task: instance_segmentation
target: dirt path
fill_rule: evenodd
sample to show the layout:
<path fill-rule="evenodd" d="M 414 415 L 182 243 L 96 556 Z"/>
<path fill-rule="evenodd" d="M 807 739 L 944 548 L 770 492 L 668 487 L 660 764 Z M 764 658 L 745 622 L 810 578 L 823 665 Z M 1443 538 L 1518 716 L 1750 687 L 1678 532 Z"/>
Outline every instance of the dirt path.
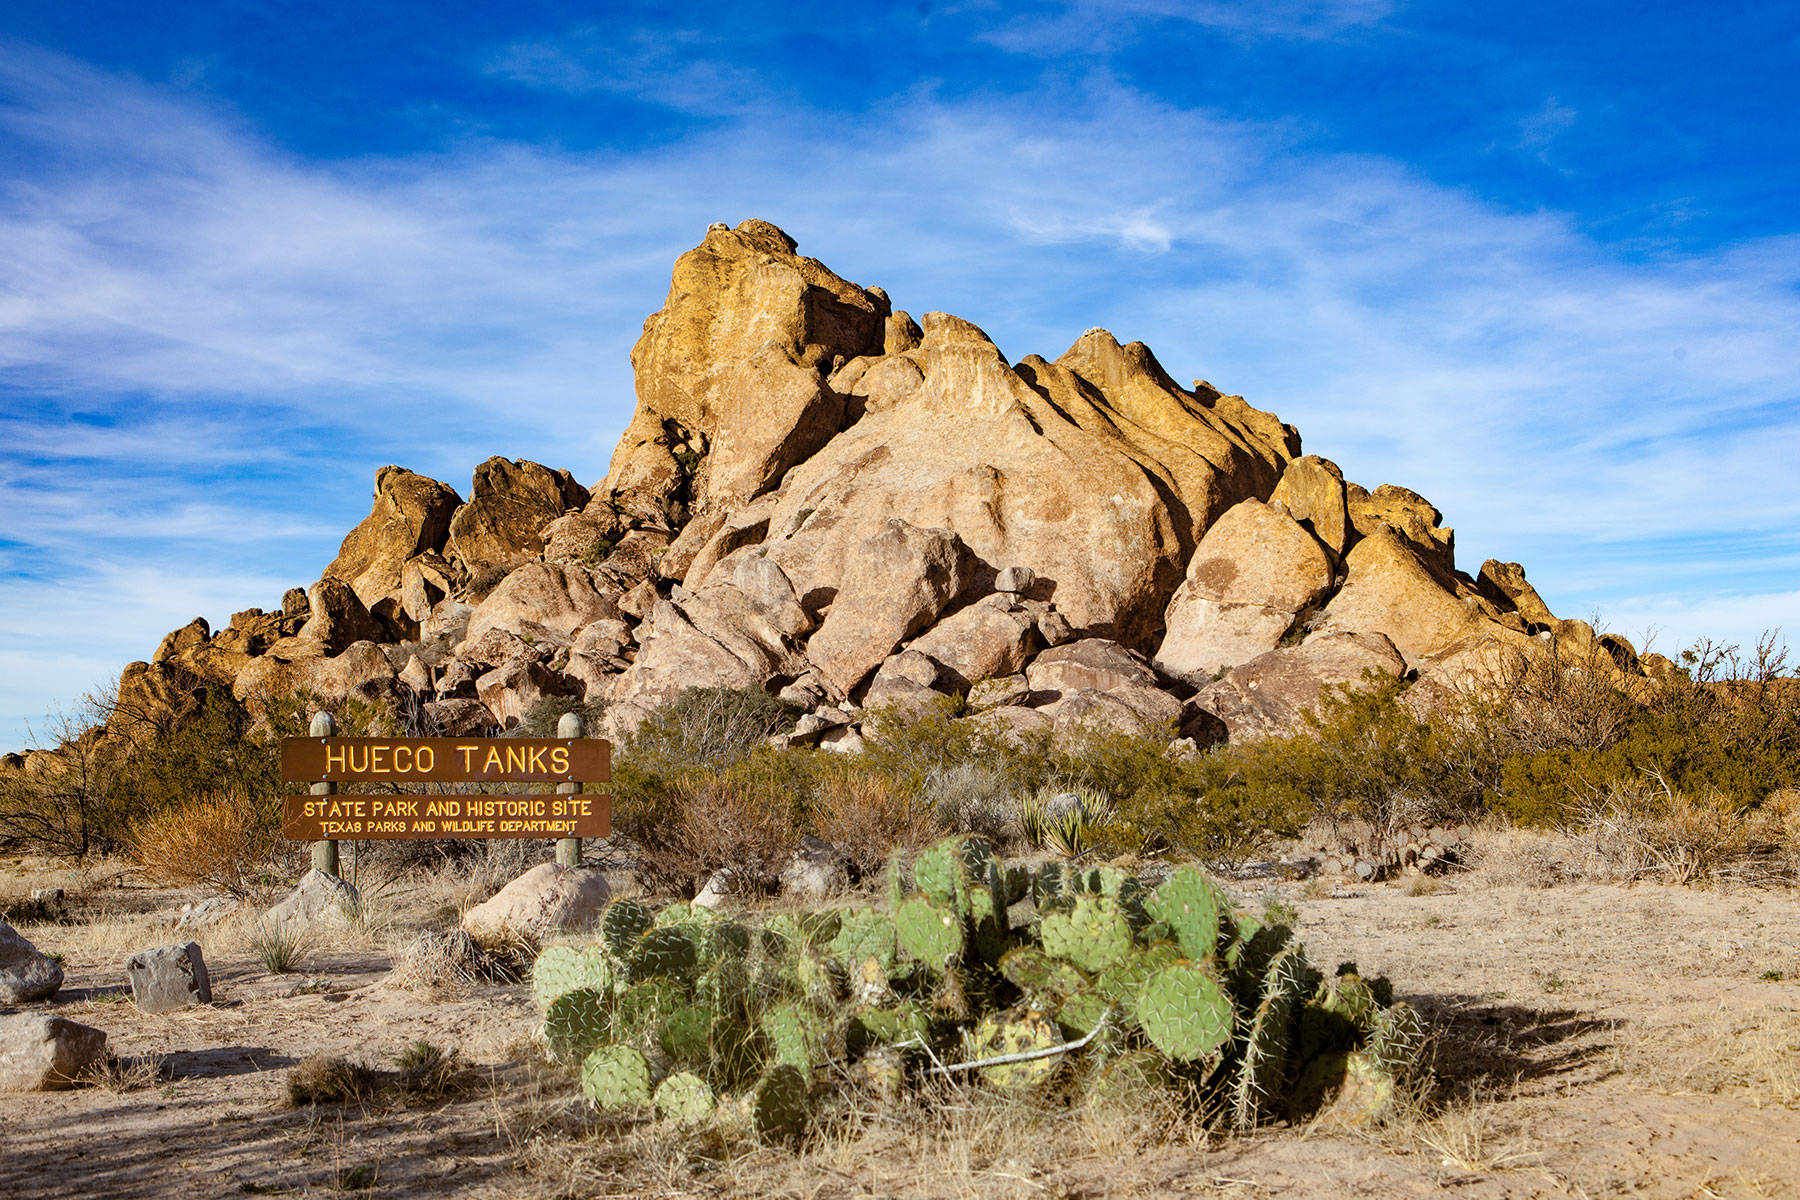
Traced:
<path fill-rule="evenodd" d="M 769 1151 L 724 1164 L 623 1155 L 617 1131 L 578 1116 L 565 1081 L 541 1068 L 530 1038 L 535 1015 L 525 987 L 485 987 L 433 1000 L 382 983 L 389 961 L 377 949 L 312 957 L 303 975 L 269 976 L 243 951 L 210 952 L 218 1005 L 160 1017 L 139 1013 L 121 989 L 119 935 L 98 938 L 70 925 L 26 929 L 29 937 L 67 956 L 68 982 L 56 1011 L 107 1030 L 117 1055 L 160 1063 L 99 1088 L 0 1098 L 0 1195 L 6 1198 L 366 1194 L 380 1196 L 729 1195 L 1120 1196 L 1799 1197 L 1800 1185 L 1800 905 L 1789 893 L 1575 885 L 1538 890 L 1465 886 L 1415 898 L 1388 886 L 1310 900 L 1292 885 L 1269 896 L 1294 906 L 1312 959 L 1328 968 L 1343 958 L 1390 977 L 1442 1030 L 1440 1111 L 1366 1136 L 1283 1129 L 1209 1146 L 1135 1149 L 1066 1120 L 1053 1140 L 971 1132 L 965 1145 L 933 1146 L 867 1136 L 824 1145 L 799 1160 Z M 303 1058 L 325 1053 L 388 1066 L 420 1039 L 455 1049 L 476 1067 L 454 1096 L 294 1108 L 286 1103 L 288 1077 Z"/>

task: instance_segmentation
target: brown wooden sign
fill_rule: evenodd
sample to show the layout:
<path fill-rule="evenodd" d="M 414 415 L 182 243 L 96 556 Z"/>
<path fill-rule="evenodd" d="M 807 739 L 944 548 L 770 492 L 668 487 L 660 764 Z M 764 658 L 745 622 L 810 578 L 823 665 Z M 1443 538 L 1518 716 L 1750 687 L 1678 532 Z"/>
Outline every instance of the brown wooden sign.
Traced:
<path fill-rule="evenodd" d="M 286 838 L 305 841 L 440 838 L 563 838 L 607 837 L 610 833 L 610 797 L 603 795 L 565 794 L 522 794 L 514 795 L 432 795 L 410 796 L 357 795 L 285 796 L 282 831 Z"/>
<path fill-rule="evenodd" d="M 610 780 L 610 743 L 604 739 L 448 738 L 362 738 L 312 737 L 282 739 L 281 772 L 285 781 L 320 784 L 367 783 L 389 784 L 470 783 L 505 786 L 551 783 L 560 785 L 556 793 L 320 795 L 283 797 L 283 837 L 304 841 L 373 840 L 420 838 L 601 838 L 610 835 L 610 796 L 580 794 L 579 784 Z"/>
<path fill-rule="evenodd" d="M 468 782 L 491 783 L 560 782 L 603 782 L 610 779 L 610 742 L 601 739 L 456 738 L 284 738 L 280 749 L 283 780 L 306 782 Z"/>

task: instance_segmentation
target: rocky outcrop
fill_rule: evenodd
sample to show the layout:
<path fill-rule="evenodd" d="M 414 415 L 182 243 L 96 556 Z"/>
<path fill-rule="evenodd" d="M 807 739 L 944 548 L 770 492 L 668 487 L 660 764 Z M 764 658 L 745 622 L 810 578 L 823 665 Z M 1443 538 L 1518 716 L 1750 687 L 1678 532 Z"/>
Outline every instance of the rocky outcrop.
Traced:
<path fill-rule="evenodd" d="M 1293 727 L 1331 684 L 1361 685 L 1365 671 L 1417 676 L 1419 696 L 1450 695 L 1494 676 L 1515 652 L 1582 656 L 1622 675 L 1674 669 L 1578 622 L 1558 621 L 1516 564 L 1489 561 L 1474 579 L 1456 569 L 1453 532 L 1425 498 L 1392 484 L 1365 491 L 1325 458 L 1303 454 L 1295 429 L 1204 382 L 1179 386 L 1145 346 L 1093 328 L 1057 357 L 1009 360 L 975 324 L 948 314 L 895 312 L 885 292 L 838 277 L 771 224 L 716 225 L 676 263 L 667 297 L 633 349 L 638 407 L 593 495 L 566 470 L 495 457 L 477 467 L 467 504 L 445 485 L 393 466 L 376 474 L 374 504 L 308 594 L 290 589 L 278 611 L 244 610 L 216 635 L 203 619 L 176 630 L 121 678 L 120 697 L 159 720 L 178 720 L 210 683 L 265 700 L 304 687 L 326 698 L 414 699 L 441 731 L 462 736 L 516 722 L 551 698 L 606 704 L 605 731 L 617 737 L 687 686 L 757 687 L 810 710 L 785 740 L 850 752 L 863 745 L 862 709 L 922 710 L 961 696 L 977 722 L 1019 736 L 1103 728 L 1243 741 Z"/>
<path fill-rule="evenodd" d="M 881 353 L 889 309 L 885 297 L 847 282 L 814 260 L 797 255 L 794 240 L 769 223 L 751 219 L 732 229 L 715 223 L 699 246 L 677 259 L 664 308 L 649 319 L 632 354 L 639 406 L 617 448 L 603 493 L 638 518 L 684 524 L 694 501 L 710 498 L 729 508 L 776 485 L 791 467 L 815 453 L 843 427 L 846 400 L 824 378 L 840 360 Z"/>
<path fill-rule="evenodd" d="M 458 509 L 450 521 L 448 553 L 472 574 L 486 569 L 509 568 L 540 554 L 544 548 L 543 532 L 552 521 L 588 503 L 589 493 L 565 470 L 555 470 L 533 462 L 492 457 L 476 468 L 469 502 Z"/>
<path fill-rule="evenodd" d="M 453 489 L 437 481 L 393 465 L 382 467 L 375 476 L 374 499 L 370 514 L 345 537 L 337 556 L 322 573 L 346 582 L 365 606 L 372 607 L 380 600 L 400 592 L 406 562 L 420 554 L 442 550 L 449 535 L 452 517 L 463 501 Z"/>
<path fill-rule="evenodd" d="M 1167 631 L 1155 659 L 1159 670 L 1199 684 L 1208 681 L 1224 670 L 1276 648 L 1300 618 L 1324 600 L 1334 579 L 1330 552 L 1312 533 L 1278 504 L 1247 499 L 1226 512 L 1204 535 L 1189 565 L 1186 579 L 1167 608 Z M 1295 475 L 1291 467 L 1283 481 Z"/>
<path fill-rule="evenodd" d="M 1202 688 L 1188 704 L 1181 731 L 1186 736 L 1202 735 L 1197 740 L 1219 740 L 1218 736 L 1206 737 L 1204 731 L 1211 726 L 1234 743 L 1252 741 L 1295 730 L 1307 712 L 1315 711 L 1324 688 L 1340 685 L 1364 686 L 1366 672 L 1399 679 L 1406 671 L 1406 662 L 1390 641 L 1381 634 L 1324 632 L 1312 634 L 1298 645 L 1272 650 L 1230 670 L 1223 678 Z"/>

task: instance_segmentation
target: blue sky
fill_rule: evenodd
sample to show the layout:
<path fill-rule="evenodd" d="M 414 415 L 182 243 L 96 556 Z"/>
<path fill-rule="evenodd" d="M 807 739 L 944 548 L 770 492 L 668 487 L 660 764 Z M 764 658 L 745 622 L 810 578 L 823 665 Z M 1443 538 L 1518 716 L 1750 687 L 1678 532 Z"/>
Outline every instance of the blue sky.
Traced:
<path fill-rule="evenodd" d="M 491 453 L 535 458 L 597 482 L 632 406 L 628 348 L 666 290 L 669 264 L 714 221 L 766 217 L 847 278 L 886 287 L 900 308 L 953 311 L 984 326 L 1009 355 L 1057 354 L 1091 325 L 1148 342 L 1179 379 L 1203 378 L 1277 412 L 1356 481 L 1412 486 L 1443 509 L 1468 569 L 1490 556 L 1522 561 L 1552 606 L 1672 651 L 1702 635 L 1744 641 L 1800 612 L 1800 9 L 1779 5 L 1161 2 L 645 5 L 22 2 L 0 11 L 0 747 L 154 647 L 161 634 L 200 613 L 216 623 L 313 579 L 366 508 L 374 469 L 395 461 L 466 489 L 473 466 Z"/>

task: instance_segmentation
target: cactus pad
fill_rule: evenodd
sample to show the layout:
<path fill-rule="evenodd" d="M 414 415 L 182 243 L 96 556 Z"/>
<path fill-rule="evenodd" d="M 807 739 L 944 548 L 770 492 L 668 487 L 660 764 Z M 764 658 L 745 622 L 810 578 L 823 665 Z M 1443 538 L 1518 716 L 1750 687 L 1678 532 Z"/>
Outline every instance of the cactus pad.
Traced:
<path fill-rule="evenodd" d="M 797 1141 L 804 1131 L 809 1114 L 808 1082 L 800 1070 L 789 1064 L 779 1064 L 770 1069 L 755 1089 L 752 1111 L 754 1127 L 759 1137 L 766 1141 L 791 1143 Z"/>
<path fill-rule="evenodd" d="M 1168 926 L 1187 957 L 1196 961 L 1209 958 L 1218 951 L 1222 920 L 1229 917 L 1229 908 L 1225 897 L 1203 872 L 1192 866 L 1180 867 L 1164 881 L 1146 901 L 1145 910 L 1151 918 Z"/>
<path fill-rule="evenodd" d="M 1017 1016 L 991 1016 L 983 1018 L 968 1036 L 966 1050 L 970 1059 L 975 1060 L 1049 1049 L 1063 1043 L 1056 1025 L 1038 1013 L 1028 1012 Z M 987 1083 L 1008 1091 L 1029 1089 L 1047 1081 L 1061 1066 L 1064 1055 L 1053 1054 L 1020 1062 L 999 1064 L 979 1068 L 979 1073 Z"/>
<path fill-rule="evenodd" d="M 942 971 L 961 957 L 964 946 L 964 931 L 962 922 L 956 911 L 945 905 L 922 896 L 907 900 L 895 913 L 895 926 L 899 945 L 915 958 L 936 970 Z"/>
<path fill-rule="evenodd" d="M 659 1115 L 678 1124 L 693 1124 L 711 1115 L 717 1104 L 712 1088 L 699 1076 L 686 1072 L 667 1076 L 655 1090 L 653 1101 Z"/>
<path fill-rule="evenodd" d="M 609 1032 L 609 999 L 598 991 L 586 988 L 577 988 L 558 997 L 551 1004 L 544 1019 L 543 1030 L 550 1057 L 555 1061 L 565 1063 L 580 1063 L 597 1046 L 606 1040 Z"/>
<path fill-rule="evenodd" d="M 628 960 L 628 970 L 633 981 L 655 978 L 686 980 L 693 978 L 698 958 L 694 937 L 690 931 L 674 925 L 653 928 L 642 935 L 634 947 Z"/>
<path fill-rule="evenodd" d="M 654 915 L 643 905 L 631 899 L 617 899 L 608 904 L 600 919 L 601 937 L 606 947 L 614 956 L 622 959 L 627 956 L 639 937 L 652 926 Z"/>
<path fill-rule="evenodd" d="M 1221 1051 L 1232 1036 L 1235 1011 L 1232 1002 L 1208 968 L 1189 962 L 1178 962 L 1151 973 L 1139 990 L 1136 1008 L 1137 1018 L 1151 1044 L 1175 1062 L 1193 1062 Z"/>
<path fill-rule="evenodd" d="M 1276 955 L 1265 976 L 1260 999 L 1245 1035 L 1241 1058 L 1232 1087 L 1233 1122 L 1240 1129 L 1252 1128 L 1259 1115 L 1276 1107 L 1288 1075 L 1293 1048 L 1292 1035 L 1296 1011 L 1309 986 L 1310 969 L 1299 944 L 1290 942 Z"/>
<path fill-rule="evenodd" d="M 579 988 L 587 988 L 609 995 L 615 982 L 615 974 L 602 947 L 595 945 L 582 950 L 567 946 L 551 946 L 540 952 L 533 966 L 531 984 L 533 996 L 541 1009 L 547 1011 L 558 997 Z"/>
<path fill-rule="evenodd" d="M 583 1063 L 581 1075 L 582 1090 L 592 1103 L 603 1109 L 613 1110 L 648 1105 L 651 1099 L 650 1073 L 647 1061 L 638 1051 L 622 1045 L 603 1045 L 592 1051 Z"/>
<path fill-rule="evenodd" d="M 1002 976 L 1031 997 L 1060 998 L 1074 994 L 1088 985 L 1087 977 L 1071 963 L 1052 957 L 1036 946 L 1025 945 L 1012 949 L 1001 958 L 998 966 Z"/>
<path fill-rule="evenodd" d="M 1117 902 L 1106 896 L 1079 894 L 1068 911 L 1047 913 L 1039 921 L 1040 936 L 1045 952 L 1091 973 L 1116 965 L 1125 959 L 1132 947 L 1131 926 Z"/>
<path fill-rule="evenodd" d="M 871 958 L 877 961 L 884 976 L 891 971 L 897 954 L 897 943 L 893 920 L 872 910 L 846 914 L 828 947 L 829 954 L 848 972 L 854 974 Z"/>

